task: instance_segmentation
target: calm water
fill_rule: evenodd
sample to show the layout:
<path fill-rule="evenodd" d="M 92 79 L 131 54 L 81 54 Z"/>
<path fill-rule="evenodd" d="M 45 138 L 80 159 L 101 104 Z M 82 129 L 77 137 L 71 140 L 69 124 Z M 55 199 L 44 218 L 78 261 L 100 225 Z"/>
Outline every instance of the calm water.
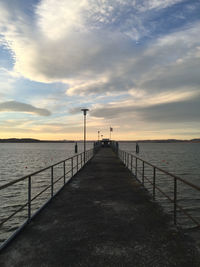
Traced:
<path fill-rule="evenodd" d="M 74 155 L 74 143 L 12 143 L 0 144 L 0 185 L 4 184 L 48 166 Z M 200 143 L 148 143 L 141 143 L 139 157 L 145 159 L 151 163 L 179 176 L 197 185 L 200 185 Z M 19 208 L 19 207 L 27 202 L 27 190 L 28 186 L 27 181 L 23 181 L 0 192 L 0 221 L 7 217 Z M 199 192 L 193 192 L 183 185 L 178 185 L 179 203 L 186 205 L 187 209 L 192 211 L 199 219 L 200 211 L 200 199 Z M 10 221 L 4 224 L 0 231 L 0 243 L 8 237 L 18 226 L 22 224 L 27 216 L 27 210 L 23 210 Z M 35 176 L 32 182 L 32 198 L 39 192 L 49 184 L 50 172 L 48 169 L 46 172 Z M 173 194 L 173 184 L 169 177 L 163 177 L 158 174 L 159 184 L 166 193 Z M 50 189 L 33 202 L 32 209 L 34 211 L 50 197 Z M 131 143 L 121 142 L 119 145 L 121 149 L 128 151 L 135 154 L 135 143 Z M 157 193 L 157 199 L 162 202 L 163 206 L 170 212 L 172 207 Z M 57 166 L 54 173 L 59 177 L 62 173 L 62 166 Z M 83 144 L 78 142 L 78 152 L 83 152 Z M 146 173 L 152 177 L 152 170 L 147 168 Z M 87 143 L 87 149 L 93 148 L 93 143 Z M 184 223 L 188 224 L 188 221 L 182 218 Z M 56 186 L 62 186 L 62 181 Z M 146 186 L 151 190 L 151 187 L 147 184 Z"/>
<path fill-rule="evenodd" d="M 155 165 L 192 183 L 200 187 L 200 143 L 139 143 L 140 152 L 137 156 Z M 183 207 L 186 212 L 187 212 L 200 222 L 200 192 L 178 181 L 177 184 L 177 204 Z M 156 175 L 156 185 L 166 194 L 172 199 L 174 198 L 173 189 L 174 191 L 174 180 L 169 176 L 165 175 L 157 170 Z M 171 214 L 173 213 L 173 204 L 168 201 L 165 197 L 156 190 L 156 199 L 161 203 L 165 210 Z M 178 222 L 181 226 L 187 228 L 195 226 L 185 215 L 178 210 Z M 121 149 L 135 154 L 135 143 L 122 143 L 119 144 Z M 145 165 L 145 174 L 153 183 L 153 168 Z M 139 178 L 142 181 L 142 164 L 138 164 L 138 170 L 140 171 Z M 145 186 L 152 194 L 152 185 L 145 181 Z"/>
<path fill-rule="evenodd" d="M 2 185 L 22 177 L 63 160 L 75 155 L 74 151 L 75 143 L 5 143 L 7 144 L 0 143 L 0 185 Z M 16 211 L 23 205 L 27 204 L 28 188 L 28 179 L 17 183 L 5 189 L 1 190 L 0 195 L 0 222 Z M 12 219 L 5 223 L 0 228 L 0 244 L 6 239 L 24 222 L 27 217 L 27 208 L 16 214 Z M 49 168 L 48 170 L 32 177 L 31 197 L 33 198 L 50 184 L 51 178 L 51 171 Z M 50 188 L 32 202 L 32 214 L 37 211 L 38 208 L 48 200 L 51 195 Z M 63 164 L 54 167 L 54 179 L 57 179 L 63 175 Z M 55 193 L 63 184 L 63 178 L 54 187 Z M 83 152 L 83 143 L 78 143 L 78 153 Z M 71 160 L 66 163 L 66 173 L 71 167 Z M 93 143 L 87 143 L 86 149 L 89 149 L 93 147 Z M 69 173 L 68 178 L 69 178 L 71 173 Z"/>
<path fill-rule="evenodd" d="M 139 157 L 161 168 L 179 176 L 183 178 L 188 181 L 200 186 L 200 143 L 139 143 L 140 150 Z M 135 154 L 135 143 L 129 143 L 121 142 L 120 145 L 120 149 L 125 150 L 134 154 Z"/>
<path fill-rule="evenodd" d="M 74 149 L 75 143 L 9 143 L 3 144 L 5 143 L 0 143 L 0 185 L 21 177 L 31 173 L 65 159 L 74 155 Z M 83 143 L 78 143 L 78 153 L 83 152 Z M 89 149 L 94 145 L 91 143 L 87 143 L 86 149 Z"/>

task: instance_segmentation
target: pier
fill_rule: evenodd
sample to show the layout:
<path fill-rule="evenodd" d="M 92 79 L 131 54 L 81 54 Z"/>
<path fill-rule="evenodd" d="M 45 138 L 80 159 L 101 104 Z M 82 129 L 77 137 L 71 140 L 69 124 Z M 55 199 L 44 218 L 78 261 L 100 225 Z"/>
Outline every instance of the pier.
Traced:
<path fill-rule="evenodd" d="M 20 234 L 15 237 L 0 253 L 0 267 L 40 266 L 57 267 L 62 266 L 73 267 L 78 266 L 93 267 L 144 266 L 166 266 L 194 267 L 200 266 L 200 258 L 192 240 L 171 224 L 171 219 L 153 199 L 150 195 L 138 181 L 132 173 L 109 147 L 103 147 L 95 155 L 45 207 L 42 211 L 27 224 Z"/>

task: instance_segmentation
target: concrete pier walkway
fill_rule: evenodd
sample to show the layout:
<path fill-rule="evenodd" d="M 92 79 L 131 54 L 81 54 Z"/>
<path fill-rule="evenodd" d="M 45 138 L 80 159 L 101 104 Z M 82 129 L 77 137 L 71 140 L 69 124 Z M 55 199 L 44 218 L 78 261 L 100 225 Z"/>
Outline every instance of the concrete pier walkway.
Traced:
<path fill-rule="evenodd" d="M 170 226 L 168 217 L 157 204 L 153 202 L 148 194 L 109 148 L 102 148 L 98 153 L 47 206 L 0 255 L 0 266 L 19 267 L 27 266 L 32 267 L 74 267 L 78 266 L 89 267 L 138 267 L 142 266 L 149 267 L 185 267 L 200 267 L 199 256 L 191 239 Z"/>

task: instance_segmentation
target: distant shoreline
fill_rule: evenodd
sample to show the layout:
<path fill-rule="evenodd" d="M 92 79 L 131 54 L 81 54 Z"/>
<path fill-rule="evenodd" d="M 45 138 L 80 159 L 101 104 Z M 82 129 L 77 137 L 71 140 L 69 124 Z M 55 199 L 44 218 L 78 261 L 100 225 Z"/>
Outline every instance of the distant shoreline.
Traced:
<path fill-rule="evenodd" d="M 41 140 L 29 138 L 24 138 L 20 139 L 16 138 L 10 138 L 8 139 L 0 139 L 0 143 L 72 143 L 76 142 L 72 140 Z"/>
<path fill-rule="evenodd" d="M 7 139 L 0 139 L 0 143 L 67 143 L 84 142 L 81 140 L 76 141 L 74 140 L 43 140 L 28 138 L 20 138 L 22 139 L 14 138 L 9 138 Z M 196 138 L 196 139 L 185 140 L 173 139 L 147 140 L 120 140 L 117 142 L 128 142 L 147 143 L 200 143 L 200 138 Z M 94 140 L 89 140 L 86 142 L 94 142 Z"/>
<path fill-rule="evenodd" d="M 130 142 L 145 143 L 200 143 L 200 138 L 196 138 L 198 139 L 183 140 L 179 139 L 162 139 L 158 140 L 160 139 L 156 140 L 152 139 L 153 140 L 137 140 L 127 141 L 123 141 L 123 140 L 119 142 Z"/>

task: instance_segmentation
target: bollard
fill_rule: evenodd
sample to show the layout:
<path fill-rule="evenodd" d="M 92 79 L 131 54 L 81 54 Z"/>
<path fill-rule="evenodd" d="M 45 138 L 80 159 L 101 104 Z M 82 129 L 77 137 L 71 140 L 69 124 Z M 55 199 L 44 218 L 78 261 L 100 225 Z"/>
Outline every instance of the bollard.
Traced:
<path fill-rule="evenodd" d="M 137 142 L 136 144 L 136 154 L 140 153 L 139 152 L 139 146 Z"/>
<path fill-rule="evenodd" d="M 78 146 L 76 141 L 75 146 L 75 153 L 79 152 L 78 151 Z"/>

